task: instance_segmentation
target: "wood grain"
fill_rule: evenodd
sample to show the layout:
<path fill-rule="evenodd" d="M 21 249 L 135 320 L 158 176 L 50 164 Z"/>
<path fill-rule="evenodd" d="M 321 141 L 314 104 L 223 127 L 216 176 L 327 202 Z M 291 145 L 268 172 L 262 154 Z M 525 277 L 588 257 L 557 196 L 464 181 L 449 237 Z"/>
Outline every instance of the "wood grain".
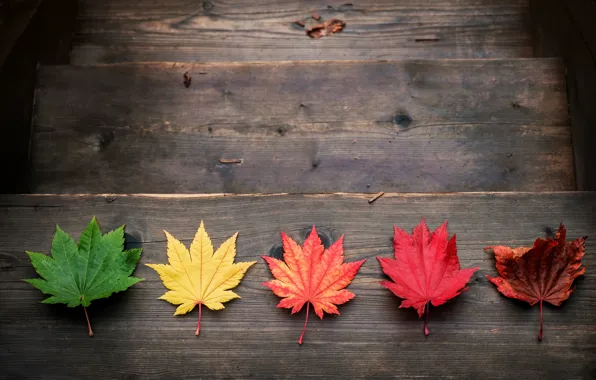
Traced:
<path fill-rule="evenodd" d="M 571 192 L 563 193 L 386 194 L 371 205 L 368 194 L 337 195 L 155 196 L 0 196 L 0 340 L 7 349 L 0 350 L 1 378 L 44 379 L 78 379 L 103 377 L 116 379 L 199 378 L 294 378 L 298 377 L 351 378 L 398 378 L 589 379 L 596 373 L 596 278 L 592 269 L 596 264 L 593 239 L 587 239 L 586 275 L 577 282 L 577 290 L 561 308 L 545 307 L 545 340 L 538 344 L 538 308 L 502 297 L 484 276 L 495 274 L 494 259 L 482 251 L 484 246 L 498 244 L 526 245 L 564 221 L 570 238 L 596 235 L 596 193 Z M 88 338 L 82 310 L 39 304 L 44 295 L 21 280 L 36 276 L 23 250 L 48 252 L 56 223 L 76 238 L 94 214 L 106 232 L 126 223 L 127 247 L 143 247 L 141 264 L 162 262 L 166 260 L 164 228 L 188 244 L 202 218 L 216 246 L 236 231 L 240 231 L 237 261 L 258 260 L 236 290 L 244 298 L 229 303 L 224 311 L 204 313 L 201 336 L 194 337 L 196 314 L 173 318 L 174 306 L 155 299 L 165 291 L 156 274 L 140 264 L 135 273 L 146 280 L 109 300 L 94 303 L 89 310 L 96 337 Z M 280 230 L 301 241 L 314 223 L 327 244 L 345 234 L 346 260 L 368 259 L 350 287 L 357 298 L 340 308 L 341 316 L 310 320 L 304 345 L 296 344 L 304 319 L 304 311 L 292 317 L 287 310 L 275 309 L 278 299 L 260 283 L 271 277 L 259 255 L 277 254 L 280 249 Z M 424 338 L 421 322 L 413 310 L 398 309 L 399 301 L 377 283 L 384 278 L 375 257 L 392 255 L 392 224 L 411 231 L 423 215 L 432 229 L 448 218 L 450 234 L 457 234 L 459 256 L 463 267 L 481 267 L 471 281 L 469 290 L 447 304 L 431 310 L 430 322 L 431 336 Z"/>
<path fill-rule="evenodd" d="M 376 62 L 285 62 L 262 64 L 126 64 L 91 66 L 41 67 L 32 150 L 32 188 L 37 192 L 286 192 L 373 191 L 574 190 L 573 168 L 562 67 L 558 60 L 518 60 L 456 60 Z M 189 71 L 193 78 L 190 88 L 183 87 L 183 74 Z M 222 164 L 222 160 L 241 159 L 239 164 Z"/>
<path fill-rule="evenodd" d="M 596 112 L 593 106 L 596 95 L 596 28 L 592 21 L 596 16 L 596 3 L 587 1 L 575 1 L 551 0 L 539 1 L 532 1 L 532 11 L 534 22 L 534 50 L 536 56 L 547 57 L 563 57 L 566 64 L 567 81 L 569 98 L 569 109 L 573 141 L 575 168 L 578 190 L 596 190 L 596 152 L 593 148 L 596 143 Z"/>
<path fill-rule="evenodd" d="M 39 2 L 27 0 L 0 1 L 0 170 L 2 177 L 0 184 L 0 193 L 25 193 L 29 191 L 28 184 L 29 151 L 31 135 L 31 126 L 37 69 L 40 63 L 49 64 L 63 64 L 69 62 L 70 45 L 76 13 L 76 0 L 50 0 Z M 17 38 L 15 27 L 23 28 Z M 11 52 L 4 57 L 1 54 Z"/>
<path fill-rule="evenodd" d="M 336 0 L 327 1 L 303 0 L 234 0 L 230 1 L 210 0 L 199 1 L 175 0 L 165 3 L 152 0 L 113 0 L 103 1 L 85 0 L 80 3 L 79 26 L 72 57 L 74 63 L 102 63 L 150 61 L 259 61 L 339 59 L 345 60 L 424 58 L 498 58 L 531 57 L 531 43 L 528 12 L 528 0 L 407 0 L 396 2 L 392 0 L 368 0 L 352 3 Z M 316 21 L 310 18 L 314 11 L 324 19 L 339 18 L 348 24 L 342 33 L 317 40 L 310 39 L 304 31 Z M 294 23 L 297 19 L 306 22 L 305 29 Z"/>

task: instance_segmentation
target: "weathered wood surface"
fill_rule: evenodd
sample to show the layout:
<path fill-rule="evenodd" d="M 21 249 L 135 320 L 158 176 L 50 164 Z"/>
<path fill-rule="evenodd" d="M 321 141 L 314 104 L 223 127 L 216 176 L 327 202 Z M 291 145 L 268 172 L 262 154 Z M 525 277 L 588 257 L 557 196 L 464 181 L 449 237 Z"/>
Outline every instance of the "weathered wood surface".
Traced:
<path fill-rule="evenodd" d="M 174 196 L 0 196 L 0 339 L 2 343 L 0 377 L 8 379 L 80 379 L 101 377 L 119 379 L 196 378 L 373 378 L 592 379 L 596 374 L 596 248 L 592 238 L 596 233 L 596 193 L 551 193 L 386 194 L 371 205 L 367 201 L 369 195 Z M 96 336 L 88 338 L 83 311 L 39 303 L 45 296 L 21 279 L 36 276 L 23 250 L 49 252 L 55 222 L 76 238 L 94 214 L 105 232 L 126 223 L 127 247 L 143 247 L 142 264 L 166 262 L 164 228 L 188 244 L 202 218 L 216 246 L 235 231 L 239 232 L 237 261 L 257 260 L 236 291 L 244 298 L 228 303 L 224 311 L 204 313 L 200 338 L 193 336 L 197 314 L 173 318 L 174 306 L 156 299 L 165 291 L 155 272 L 140 264 L 135 274 L 146 280 L 109 300 L 94 303 L 89 309 Z M 304 321 L 304 311 L 293 317 L 287 310 L 275 309 L 278 298 L 260 284 L 271 276 L 259 255 L 280 253 L 280 230 L 301 241 L 314 223 L 325 241 L 332 241 L 345 234 L 346 260 L 368 259 L 349 288 L 358 296 L 340 309 L 341 317 L 311 318 L 303 346 L 296 344 Z M 459 256 L 463 267 L 481 267 L 471 281 L 469 290 L 447 304 L 430 311 L 430 337 L 423 336 L 423 323 L 412 309 L 398 309 L 399 300 L 377 283 L 384 278 L 375 256 L 392 256 L 392 224 L 411 231 L 423 215 L 432 229 L 448 218 L 450 234 L 457 234 Z M 569 238 L 589 235 L 584 262 L 588 270 L 572 296 L 560 308 L 545 306 L 545 340 L 537 342 L 539 309 L 501 296 L 484 275 L 495 275 L 494 259 L 483 251 L 484 246 L 498 244 L 527 245 L 560 222 L 566 223 Z"/>
<path fill-rule="evenodd" d="M 531 57 L 531 41 L 528 12 L 528 0 L 401 0 L 367 0 L 351 3 L 340 0 L 323 1 L 305 0 L 273 0 L 269 1 L 239 0 L 228 1 L 208 0 L 193 2 L 178 0 L 163 2 L 151 0 L 111 0 L 105 1 L 85 0 L 80 3 L 79 28 L 72 56 L 75 63 L 104 63 L 146 61 L 258 61 L 340 59 L 465 58 Z M 293 24 L 298 19 L 307 20 L 307 27 L 315 20 L 308 20 L 314 11 L 324 19 L 339 18 L 348 23 L 344 31 L 334 36 L 314 40 L 306 36 L 305 29 Z"/>
<path fill-rule="evenodd" d="M 10 53 L 16 42 L 26 29 L 42 0 L 5 0 L 0 2 L 0 68 L 3 65 L 6 58 Z"/>
<path fill-rule="evenodd" d="M 565 90 L 561 61 L 525 59 L 521 60 L 457 60 L 373 62 L 289 62 L 258 64 L 128 64 L 89 66 L 41 67 L 32 148 L 33 192 L 168 192 L 305 192 L 522 190 L 531 191 L 574 190 L 573 166 Z M 191 87 L 183 87 L 183 73 L 191 72 Z M 239 164 L 220 163 L 220 159 L 242 159 Z"/>
<path fill-rule="evenodd" d="M 70 43 L 76 14 L 76 0 L 45 0 L 38 6 L 32 1 L 20 0 L 0 1 L 0 64 L 0 170 L 2 177 L 0 184 L 0 193 L 28 193 L 28 169 L 31 132 L 31 121 L 37 69 L 39 63 L 52 64 L 63 64 L 69 62 Z M 19 35 L 8 33 L 7 28 L 12 28 L 19 22 L 24 29 Z M 4 48 L 8 48 L 8 38 L 11 44 L 10 52 L 5 58 L 1 57 Z"/>
<path fill-rule="evenodd" d="M 596 151 L 594 147 L 596 143 L 596 109 L 593 104 L 596 97 L 596 27 L 593 21 L 596 17 L 596 3 L 591 1 L 575 0 L 534 0 L 532 6 L 534 45 L 535 56 L 546 57 L 563 57 L 566 65 L 568 91 L 576 175 L 578 190 L 596 190 Z"/>

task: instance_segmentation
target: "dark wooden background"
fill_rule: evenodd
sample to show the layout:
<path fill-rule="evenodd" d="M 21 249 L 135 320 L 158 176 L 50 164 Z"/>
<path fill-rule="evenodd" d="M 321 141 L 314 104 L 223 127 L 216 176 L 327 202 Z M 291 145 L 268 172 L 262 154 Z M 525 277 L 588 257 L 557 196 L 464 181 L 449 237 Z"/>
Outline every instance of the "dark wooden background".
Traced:
<path fill-rule="evenodd" d="M 544 191 L 574 190 L 573 160 L 563 67 L 558 59 L 486 59 L 440 60 L 231 63 L 150 63 L 44 67 L 40 69 L 32 140 L 31 189 L 38 193 L 128 193 L 289 192 L 294 193 L 347 192 Z M 192 85 L 186 89 L 182 83 L 183 73 L 192 73 Z M 221 164 L 220 159 L 241 159 L 239 164 Z"/>
<path fill-rule="evenodd" d="M 367 195 L 172 196 L 0 196 L 0 377 L 6 379 L 73 379 L 96 378 L 127 379 L 274 378 L 285 379 L 305 377 L 337 378 L 588 379 L 596 377 L 596 326 L 595 245 L 591 237 L 596 236 L 596 194 L 580 193 L 532 193 L 419 194 L 388 194 L 369 205 Z M 22 279 L 36 276 L 24 250 L 48 252 L 56 223 L 76 238 L 94 214 L 105 232 L 126 223 L 127 245 L 144 249 L 136 275 L 146 279 L 126 292 L 92 304 L 89 310 L 96 336 L 88 337 L 82 309 L 38 303 L 45 297 Z M 341 317 L 327 316 L 321 321 L 311 315 L 303 346 L 296 344 L 304 321 L 304 311 L 292 317 L 288 310 L 275 309 L 279 299 L 260 283 L 272 277 L 259 255 L 280 253 L 280 230 L 301 241 L 314 223 L 327 243 L 345 234 L 346 260 L 368 259 L 349 288 L 357 298 L 340 307 Z M 456 233 L 462 267 L 481 267 L 471 280 L 469 290 L 441 307 L 430 309 L 430 337 L 423 334 L 423 324 L 413 309 L 398 309 L 400 301 L 377 283 L 384 278 L 375 256 L 392 256 L 392 224 L 411 230 L 424 216 L 432 230 L 448 218 L 450 234 Z M 249 270 L 237 290 L 242 299 L 232 301 L 220 312 L 205 311 L 200 338 L 194 336 L 197 313 L 173 318 L 174 306 L 156 299 L 166 291 L 155 272 L 142 264 L 166 262 L 164 228 L 188 245 L 202 218 L 215 246 L 239 230 L 237 261 L 258 260 L 257 264 Z M 484 246 L 498 244 L 529 245 L 549 227 L 555 229 L 560 221 L 567 225 L 569 238 L 587 235 L 586 275 L 577 281 L 577 290 L 560 308 L 545 306 L 545 340 L 537 342 L 539 309 L 501 296 L 484 275 L 496 273 L 493 258 L 482 251 Z"/>
<path fill-rule="evenodd" d="M 596 2 L 588 0 L 530 0 L 531 8 L 534 46 L 534 57 L 562 57 L 565 63 L 567 88 L 572 131 L 576 178 L 578 190 L 596 190 L 596 114 L 595 100 L 596 96 L 596 25 L 594 21 L 596 17 Z"/>

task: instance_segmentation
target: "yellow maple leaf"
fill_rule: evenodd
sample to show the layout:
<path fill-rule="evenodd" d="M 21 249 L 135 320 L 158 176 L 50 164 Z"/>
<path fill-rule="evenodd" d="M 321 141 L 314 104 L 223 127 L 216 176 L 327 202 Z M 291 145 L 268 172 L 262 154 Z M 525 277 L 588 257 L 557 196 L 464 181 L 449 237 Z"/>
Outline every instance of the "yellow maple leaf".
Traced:
<path fill-rule="evenodd" d="M 165 231 L 167 239 L 167 251 L 169 264 L 146 264 L 158 273 L 164 285 L 170 290 L 158 298 L 179 306 L 173 315 L 180 315 L 185 314 L 193 310 L 195 306 L 199 305 L 199 318 L 195 335 L 199 336 L 202 313 L 202 304 L 212 310 L 220 310 L 224 308 L 223 303 L 241 297 L 230 290 L 238 285 L 245 273 L 257 261 L 235 263 L 237 232 L 225 242 L 214 252 L 213 246 L 201 220 L 200 226 L 190 247 L 190 252 L 181 242 Z"/>

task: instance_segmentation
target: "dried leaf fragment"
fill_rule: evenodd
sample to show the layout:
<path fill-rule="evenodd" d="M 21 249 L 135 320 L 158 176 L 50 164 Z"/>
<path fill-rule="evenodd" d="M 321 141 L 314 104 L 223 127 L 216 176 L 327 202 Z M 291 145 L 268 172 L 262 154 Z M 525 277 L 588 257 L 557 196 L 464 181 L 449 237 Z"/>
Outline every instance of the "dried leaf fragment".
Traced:
<path fill-rule="evenodd" d="M 540 303 L 540 328 L 538 340 L 542 340 L 543 332 L 543 300 L 557 307 L 570 296 L 573 291 L 572 285 L 575 279 L 585 272 L 586 268 L 582 266 L 582 258 L 585 252 L 585 236 L 566 243 L 566 228 L 561 224 L 555 236 L 544 239 L 538 238 L 534 243 L 533 247 L 524 247 L 512 248 L 504 246 L 491 246 L 485 248 L 485 252 L 495 254 L 497 272 L 501 277 L 487 277 L 498 289 L 504 296 L 521 300 L 533 305 Z"/>
<path fill-rule="evenodd" d="M 312 38 L 318 38 L 329 35 L 341 32 L 346 25 L 344 21 L 337 19 L 332 19 L 316 25 L 310 28 L 305 33 Z"/>
<path fill-rule="evenodd" d="M 242 159 L 238 158 L 234 158 L 228 159 L 224 158 L 220 158 L 219 161 L 222 164 L 238 164 L 242 163 Z"/>
<path fill-rule="evenodd" d="M 183 82 L 185 87 L 188 88 L 190 87 L 192 79 L 188 71 L 186 72 L 185 72 L 183 76 L 184 80 Z"/>
<path fill-rule="evenodd" d="M 302 343 L 308 320 L 309 310 L 311 303 L 317 316 L 322 320 L 324 312 L 340 315 L 336 305 L 344 304 L 356 296 L 353 293 L 345 289 L 351 282 L 366 259 L 348 263 L 344 263 L 343 236 L 326 250 L 318 236 L 315 226 L 301 247 L 288 236 L 282 232 L 282 239 L 284 254 L 284 261 L 266 256 L 261 257 L 267 262 L 275 280 L 263 283 L 282 299 L 276 307 L 281 308 L 292 308 L 292 315 L 298 312 L 307 304 L 305 324 L 298 342 Z"/>

